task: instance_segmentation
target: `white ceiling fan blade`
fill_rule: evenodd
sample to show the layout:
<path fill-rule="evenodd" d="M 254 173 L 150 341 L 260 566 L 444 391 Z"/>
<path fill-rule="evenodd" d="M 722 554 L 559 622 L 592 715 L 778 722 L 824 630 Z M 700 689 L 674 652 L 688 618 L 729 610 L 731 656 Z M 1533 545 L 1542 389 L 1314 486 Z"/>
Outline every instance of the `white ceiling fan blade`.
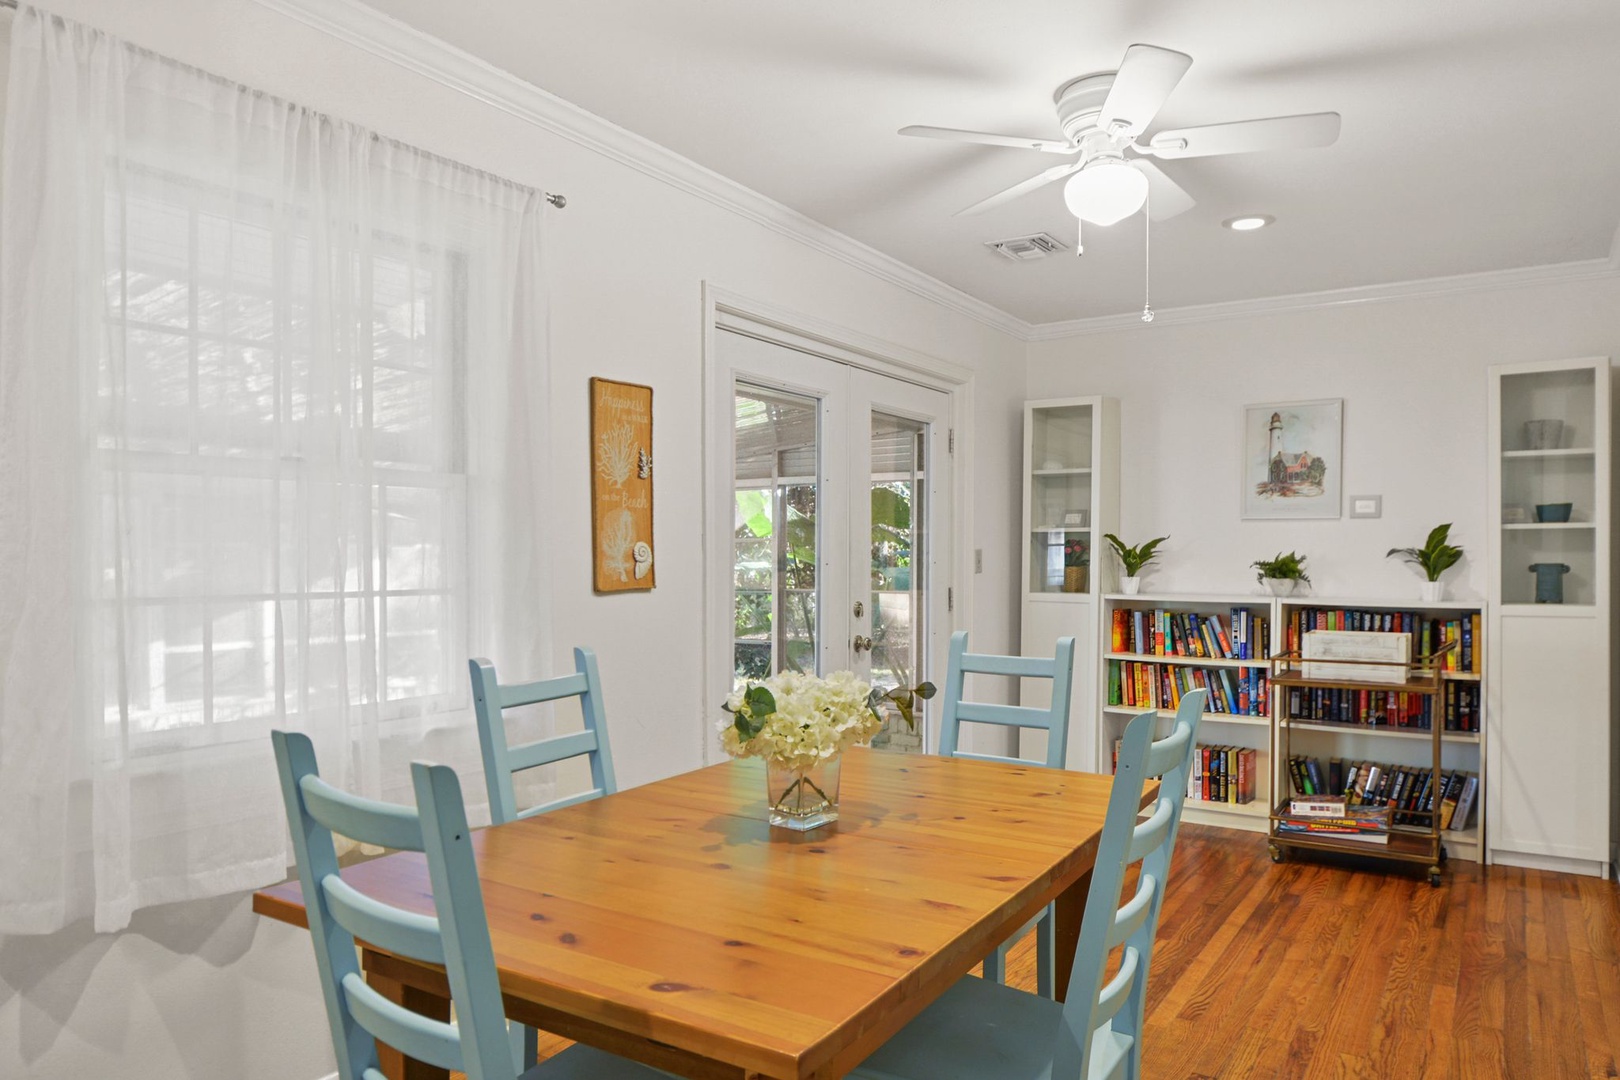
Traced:
<path fill-rule="evenodd" d="M 954 216 L 962 216 L 980 213 L 1011 201 L 1048 184 L 1052 183 L 1080 170 L 1083 163 L 1077 161 L 1056 166 L 957 212 Z"/>
<path fill-rule="evenodd" d="M 1283 149 L 1319 147 L 1333 144 L 1339 135 L 1341 119 L 1334 111 L 1236 122 L 1163 131 L 1154 136 L 1146 150 L 1162 160 Z"/>
<path fill-rule="evenodd" d="M 1068 142 L 1057 140 L 1051 140 L 920 125 L 911 125 L 898 130 L 900 135 L 988 145 L 1040 150 L 1045 152 L 1067 154 L 1076 152 L 1077 148 Z"/>
<path fill-rule="evenodd" d="M 1131 165 L 1147 177 L 1149 184 L 1149 200 L 1150 220 L 1157 221 L 1172 218 L 1193 208 L 1195 201 L 1183 188 L 1150 161 L 1138 158 L 1131 161 Z"/>
<path fill-rule="evenodd" d="M 1105 129 L 1121 124 L 1131 136 L 1146 130 L 1192 63 L 1192 58 L 1184 53 L 1143 44 L 1135 44 L 1128 48 L 1101 110 L 1097 124 Z"/>

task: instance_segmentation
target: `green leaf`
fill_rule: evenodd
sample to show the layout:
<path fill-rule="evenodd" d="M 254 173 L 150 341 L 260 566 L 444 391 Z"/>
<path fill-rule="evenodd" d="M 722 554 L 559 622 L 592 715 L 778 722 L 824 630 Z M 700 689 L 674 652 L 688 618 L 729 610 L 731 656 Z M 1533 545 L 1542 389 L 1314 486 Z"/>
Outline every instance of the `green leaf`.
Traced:
<path fill-rule="evenodd" d="M 1437 526 L 1431 531 L 1422 549 L 1427 552 L 1434 552 L 1445 546 L 1452 523 L 1446 523 Z"/>
<path fill-rule="evenodd" d="M 750 718 L 761 723 L 776 711 L 776 704 L 774 696 L 770 690 L 762 685 L 757 685 L 749 688 L 744 699 Z"/>
<path fill-rule="evenodd" d="M 937 692 L 937 688 L 930 682 L 923 682 L 914 689 L 914 692 L 917 696 L 926 700 L 933 698 Z"/>

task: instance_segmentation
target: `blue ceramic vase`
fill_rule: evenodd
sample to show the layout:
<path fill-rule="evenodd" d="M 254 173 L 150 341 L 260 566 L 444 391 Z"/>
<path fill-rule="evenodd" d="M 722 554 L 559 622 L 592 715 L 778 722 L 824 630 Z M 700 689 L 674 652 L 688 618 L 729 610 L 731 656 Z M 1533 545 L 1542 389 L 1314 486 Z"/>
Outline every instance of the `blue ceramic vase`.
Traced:
<path fill-rule="evenodd" d="M 1571 567 L 1561 563 L 1538 563 L 1530 566 L 1529 570 L 1536 575 L 1535 603 L 1563 604 L 1563 575 L 1571 571 Z"/>

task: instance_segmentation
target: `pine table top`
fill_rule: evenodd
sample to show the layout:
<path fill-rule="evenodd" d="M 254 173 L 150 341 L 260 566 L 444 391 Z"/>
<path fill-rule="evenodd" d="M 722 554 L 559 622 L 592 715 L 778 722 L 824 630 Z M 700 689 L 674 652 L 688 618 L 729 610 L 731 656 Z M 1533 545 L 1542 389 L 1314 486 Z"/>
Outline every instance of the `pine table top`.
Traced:
<path fill-rule="evenodd" d="M 727 762 L 476 834 L 475 849 L 508 1016 L 687 1075 L 795 1079 L 843 1075 L 1046 905 L 1067 893 L 1060 910 L 1070 955 L 1112 783 L 1106 776 L 960 759 L 855 750 L 844 756 L 839 822 L 804 834 L 768 826 L 762 766 L 758 761 Z M 345 880 L 380 900 L 432 914 L 426 867 L 420 855 L 391 854 L 344 870 Z M 443 973 L 368 950 L 368 971 L 443 994 Z M 296 880 L 256 893 L 253 908 L 262 915 L 304 926 L 301 892 Z"/>

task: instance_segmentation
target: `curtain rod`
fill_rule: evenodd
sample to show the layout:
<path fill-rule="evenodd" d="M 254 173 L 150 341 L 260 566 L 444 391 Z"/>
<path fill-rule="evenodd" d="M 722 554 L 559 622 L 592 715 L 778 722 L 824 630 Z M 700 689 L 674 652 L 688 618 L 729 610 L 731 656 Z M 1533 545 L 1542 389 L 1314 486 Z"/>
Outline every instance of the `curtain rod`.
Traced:
<path fill-rule="evenodd" d="M 550 192 L 543 192 L 543 196 L 546 202 L 556 208 L 561 209 L 567 205 L 567 200 L 564 195 Z M 19 6 L 19 0 L 0 0 L 0 10 L 10 9 L 15 12 Z M 471 168 L 470 166 L 460 165 L 464 168 Z M 502 180 L 506 183 L 513 182 Z M 378 135 L 374 137 L 383 138 Z"/>

